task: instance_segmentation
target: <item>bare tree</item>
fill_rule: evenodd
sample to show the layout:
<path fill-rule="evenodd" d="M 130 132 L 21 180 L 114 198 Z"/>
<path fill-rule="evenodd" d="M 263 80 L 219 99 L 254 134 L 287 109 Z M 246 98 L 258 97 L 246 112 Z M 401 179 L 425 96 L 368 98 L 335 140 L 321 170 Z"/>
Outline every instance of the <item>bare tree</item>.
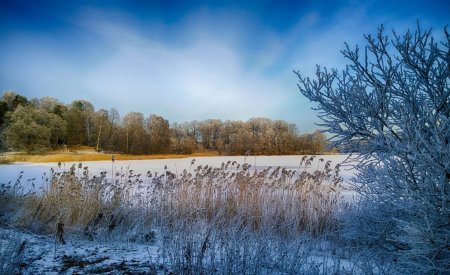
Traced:
<path fill-rule="evenodd" d="M 84 100 L 74 100 L 69 106 L 67 112 L 64 113 L 64 120 L 67 121 L 68 126 L 68 144 L 73 145 L 90 145 L 92 138 L 92 128 L 93 124 L 91 120 L 92 120 L 92 114 L 94 113 L 94 109 L 93 105 L 89 102 Z"/>
<path fill-rule="evenodd" d="M 170 130 L 170 126 L 168 120 L 164 119 L 163 117 L 152 114 L 148 119 L 147 124 L 147 129 L 149 134 L 150 150 L 151 153 L 166 153 L 170 152 L 171 142 L 170 137 L 171 135 Z"/>
<path fill-rule="evenodd" d="M 101 148 L 104 149 L 104 145 L 106 145 L 106 138 L 104 132 L 105 132 L 105 128 L 109 121 L 109 115 L 108 111 L 104 109 L 99 110 L 93 114 L 94 120 L 94 128 L 96 132 L 97 139 L 95 149 L 96 147 L 96 151 L 100 151 Z"/>
<path fill-rule="evenodd" d="M 143 114 L 139 112 L 130 112 L 125 115 L 123 119 L 123 127 L 125 132 L 126 140 L 126 147 L 125 152 L 128 154 L 143 154 L 145 151 L 145 146 L 147 138 L 147 134 L 145 130 L 145 120 Z"/>
<path fill-rule="evenodd" d="M 115 150 L 119 147 L 117 143 L 118 135 L 120 128 L 120 123 L 121 121 L 120 116 L 118 112 L 115 108 L 111 108 L 108 113 L 108 127 L 107 142 L 107 146 L 109 150 Z"/>
<path fill-rule="evenodd" d="M 356 229 L 348 232 L 347 237 L 384 248 L 383 253 L 389 252 L 413 272 L 433 273 L 450 272 L 450 253 L 449 246 L 450 226 L 449 197 L 450 181 L 450 91 L 449 87 L 450 66 L 449 34 L 446 29 L 442 41 L 435 41 L 430 30 L 423 30 L 418 26 L 416 31 L 400 35 L 394 32 L 392 40 L 387 37 L 381 26 L 376 36 L 366 35 L 367 46 L 361 52 L 359 48 L 351 49 L 347 44 L 342 53 L 351 63 L 341 72 L 318 67 L 315 80 L 303 77 L 297 72 L 300 92 L 318 105 L 323 126 L 334 135 L 334 145 L 346 148 L 357 154 L 359 176 L 354 180 L 361 199 L 359 206 L 360 216 L 352 221 Z"/>
<path fill-rule="evenodd" d="M 202 144 L 204 149 L 216 149 L 216 143 L 217 139 L 219 136 L 220 129 L 222 124 L 221 120 L 217 119 L 209 119 L 199 123 L 199 127 L 198 128 L 202 138 Z"/>

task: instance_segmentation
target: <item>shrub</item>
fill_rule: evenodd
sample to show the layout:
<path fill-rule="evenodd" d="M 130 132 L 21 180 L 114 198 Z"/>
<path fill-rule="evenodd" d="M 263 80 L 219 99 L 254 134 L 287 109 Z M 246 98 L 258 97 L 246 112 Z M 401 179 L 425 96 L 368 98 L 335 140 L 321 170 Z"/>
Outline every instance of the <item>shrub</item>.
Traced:
<path fill-rule="evenodd" d="M 348 45 L 341 53 L 351 62 L 341 74 L 336 70 L 317 69 L 317 79 L 304 78 L 297 72 L 299 79 L 299 88 L 302 94 L 317 104 L 325 127 L 334 135 L 334 146 L 348 149 L 355 153 L 360 164 L 357 168 L 359 173 L 355 180 L 356 191 L 360 193 L 359 215 L 349 220 L 352 230 L 347 232 L 348 237 L 368 245 L 382 248 L 381 253 L 396 257 L 403 266 L 414 272 L 433 273 L 450 271 L 450 252 L 448 245 L 450 230 L 449 222 L 450 180 L 450 71 L 449 46 L 450 36 L 446 29 L 442 41 L 435 41 L 430 30 L 423 31 L 418 25 L 416 32 L 400 35 L 394 32 L 392 41 L 385 34 L 382 26 L 376 36 L 366 35 L 367 45 L 361 55 L 358 47 L 352 51 Z"/>

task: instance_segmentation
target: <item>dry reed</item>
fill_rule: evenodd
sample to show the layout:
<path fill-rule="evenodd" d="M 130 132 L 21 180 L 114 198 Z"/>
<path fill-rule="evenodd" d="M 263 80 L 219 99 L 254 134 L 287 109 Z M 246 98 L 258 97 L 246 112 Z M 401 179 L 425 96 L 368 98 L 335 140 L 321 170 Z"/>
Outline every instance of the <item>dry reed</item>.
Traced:
<path fill-rule="evenodd" d="M 241 227 L 247 227 L 257 231 L 264 230 L 283 235 L 290 235 L 304 232 L 319 235 L 336 227 L 335 215 L 339 209 L 340 183 L 341 179 L 338 174 L 338 168 L 332 171 L 330 162 L 324 163 L 323 170 L 317 170 L 312 173 L 307 172 L 306 167 L 310 167 L 312 159 L 304 158 L 304 167 L 296 171 L 278 167 L 265 169 L 260 171 L 252 169 L 251 165 L 245 163 L 241 165 L 231 161 L 222 164 L 220 168 L 196 166 L 192 174 L 185 170 L 181 175 L 176 175 L 168 171 L 164 174 L 152 180 L 153 193 L 148 195 L 154 199 L 153 210 L 156 216 L 164 215 L 165 222 L 169 224 L 182 220 L 188 224 L 200 221 L 207 223 L 219 220 L 221 226 L 236 226 L 237 220 Z"/>
<path fill-rule="evenodd" d="M 122 174 L 118 173 L 111 178 L 104 172 L 98 176 L 90 177 L 88 167 L 83 167 L 81 163 L 65 172 L 54 171 L 44 190 L 29 193 L 22 196 L 25 211 L 20 220 L 22 224 L 41 224 L 49 230 L 48 225 L 62 221 L 69 228 L 85 229 L 100 216 L 105 220 L 118 212 L 141 211 L 157 226 L 168 226 L 180 221 L 187 225 L 202 222 L 208 224 L 218 220 L 221 228 L 238 225 L 242 228 L 279 234 L 285 236 L 306 232 L 316 236 L 336 228 L 335 215 L 339 209 L 340 183 L 341 179 L 338 174 L 338 169 L 332 170 L 330 162 L 323 163 L 323 169 L 309 173 L 308 169 L 313 159 L 304 157 L 298 170 L 288 170 L 281 167 L 269 168 L 260 171 L 253 168 L 248 163 L 240 164 L 230 161 L 217 168 L 206 166 L 195 166 L 195 159 L 189 171 L 185 170 L 178 175 L 168 171 L 160 175 L 149 172 L 145 175 L 135 175 L 132 170 Z"/>
<path fill-rule="evenodd" d="M 107 176 L 106 171 L 96 176 L 90 176 L 88 166 L 74 165 L 67 171 L 54 170 L 44 188 L 21 194 L 19 187 L 20 179 L 14 187 L 5 188 L 0 199 L 12 205 L 8 198 L 14 198 L 15 224 L 40 233 L 55 233 L 58 227 L 64 227 L 64 233 L 81 235 L 89 239 L 99 238 L 105 239 L 126 237 L 128 241 L 154 241 L 155 230 L 161 234 L 163 242 L 163 258 L 172 266 L 174 271 L 210 272 L 205 266 L 221 268 L 232 273 L 245 271 L 250 260 L 255 266 L 271 257 L 284 263 L 276 270 L 297 271 L 307 258 L 303 236 L 310 238 L 327 236 L 339 226 L 337 215 L 341 208 L 339 166 L 333 169 L 330 161 L 316 160 L 313 166 L 314 157 L 303 157 L 297 170 L 288 170 L 281 167 L 270 167 L 260 171 L 246 163 L 241 164 L 229 161 L 220 167 L 196 166 L 193 159 L 190 168 L 177 175 L 167 170 L 159 174 L 150 171 L 143 175 L 137 174 L 132 170 Z M 305 256 L 291 265 L 285 255 L 293 256 Z M 286 247 L 292 247 L 292 251 L 285 251 Z M 309 173 L 312 167 L 318 170 Z"/>

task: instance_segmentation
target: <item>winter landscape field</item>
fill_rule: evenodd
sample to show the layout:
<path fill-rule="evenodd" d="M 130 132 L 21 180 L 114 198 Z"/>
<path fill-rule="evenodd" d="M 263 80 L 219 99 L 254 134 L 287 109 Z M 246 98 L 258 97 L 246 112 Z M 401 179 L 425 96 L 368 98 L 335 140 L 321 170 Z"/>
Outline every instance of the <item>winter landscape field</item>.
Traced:
<path fill-rule="evenodd" d="M 123 173 L 129 170 L 133 170 L 135 174 L 146 175 L 149 170 L 153 174 L 156 172 L 160 174 L 164 173 L 165 169 L 177 174 L 182 172 L 184 169 L 193 170 L 199 165 L 205 166 L 208 165 L 216 168 L 229 161 L 240 163 L 248 163 L 252 165 L 251 170 L 262 170 L 271 167 L 275 167 L 279 166 L 291 170 L 305 169 L 305 167 L 301 167 L 301 160 L 303 156 L 295 155 L 287 156 L 233 156 L 211 157 L 195 157 L 172 159 L 139 160 L 121 161 L 97 161 L 75 162 L 63 162 L 59 164 L 55 162 L 45 163 L 19 163 L 4 165 L 0 165 L 0 183 L 15 182 L 20 174 L 22 176 L 21 180 L 25 188 L 30 187 L 32 182 L 37 188 L 42 186 L 51 176 L 52 168 L 54 172 L 67 172 L 75 164 L 80 175 L 85 167 L 87 167 L 91 176 L 98 175 L 102 172 L 107 172 L 107 179 L 116 173 Z M 307 167 L 306 170 L 310 171 L 314 168 L 321 168 L 326 161 L 331 161 L 334 165 L 345 161 L 348 155 L 321 155 L 314 157 L 318 160 L 323 158 L 324 162 L 319 162 L 313 167 Z M 354 172 L 349 165 L 347 168 L 339 173 L 345 180 L 350 180 Z M 77 168 L 80 164 L 83 169 Z"/>
<path fill-rule="evenodd" d="M 450 274 L 450 39 L 449 20 L 450 0 L 441 0 L 239 1 L 51 1 L 1 0 L 0 11 L 0 274 L 396 274 Z"/>
<path fill-rule="evenodd" d="M 227 271 L 233 273 L 254 273 L 275 273 L 306 272 L 310 273 L 349 272 L 362 272 L 360 264 L 335 244 L 336 220 L 344 208 L 355 199 L 348 183 L 354 172 L 349 165 L 340 169 L 335 167 L 348 157 L 343 155 L 322 156 L 271 156 L 213 157 L 158 160 L 73 163 L 15 164 L 0 166 L 1 182 L 13 187 L 4 189 L 3 196 L 17 194 L 25 199 L 20 203 L 8 201 L 2 215 L 18 215 L 6 211 L 26 205 L 22 210 L 24 230 L 2 229 L 2 265 L 9 261 L 21 261 L 21 272 L 29 273 L 66 272 L 107 272 L 117 270 L 121 272 L 182 273 L 187 271 L 211 273 Z M 64 235 L 52 234 L 57 223 L 55 215 L 59 215 L 59 222 L 64 221 Z M 24 251 L 13 258 L 21 246 Z M 40 236 L 37 232 L 49 232 Z"/>

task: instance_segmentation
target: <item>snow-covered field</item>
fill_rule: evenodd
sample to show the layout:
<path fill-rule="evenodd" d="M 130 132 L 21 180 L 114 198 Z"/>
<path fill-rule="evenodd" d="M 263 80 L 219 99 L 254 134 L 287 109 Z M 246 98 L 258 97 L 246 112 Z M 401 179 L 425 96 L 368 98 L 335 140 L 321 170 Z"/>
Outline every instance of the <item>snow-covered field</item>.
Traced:
<path fill-rule="evenodd" d="M 22 274 L 174 274 L 169 264 L 163 260 L 164 249 L 159 237 L 148 243 L 141 243 L 117 241 L 91 241 L 74 236 L 68 236 L 65 244 L 58 244 L 55 240 L 54 235 L 40 235 L 15 229 L 0 228 L 0 266 L 9 260 L 4 258 L 12 257 L 12 261 L 17 261 L 16 265 L 21 266 L 13 271 Z M 350 260 L 342 258 L 345 254 L 331 255 L 327 242 L 322 241 L 310 243 L 303 239 L 302 244 L 302 249 L 296 252 L 291 260 L 293 266 L 299 265 L 304 270 L 301 274 L 365 274 L 360 268 Z M 270 267 L 254 266 L 258 271 L 252 269 L 248 268 L 239 272 L 230 272 L 234 274 L 295 274 L 291 272 L 284 272 Z M 212 270 L 201 273 L 231 274 L 225 270 Z M 8 274 L 10 270 L 0 268 L 0 273 Z M 245 240 L 240 245 L 247 246 L 250 242 Z M 291 244 L 285 244 L 295 249 L 299 249 Z M 193 274 L 187 271 L 181 274 Z"/>
<path fill-rule="evenodd" d="M 125 242 L 94 242 L 74 237 L 68 237 L 64 245 L 56 243 L 53 235 L 39 235 L 28 232 L 11 229 L 0 228 L 0 266 L 3 262 L 1 256 L 11 256 L 20 262 L 20 274 L 80 274 L 84 273 L 93 274 L 164 274 L 168 273 L 162 264 L 160 264 L 158 259 L 159 251 L 157 244 L 149 243 L 145 244 Z M 4 270 L 0 267 L 0 271 L 9 271 Z M 13 255 L 19 252 L 21 255 Z M 22 251 L 19 251 L 21 247 L 23 247 Z"/>
<path fill-rule="evenodd" d="M 21 272 L 32 274 L 39 273 L 53 274 L 64 273 L 70 274 L 81 273 L 106 273 L 110 274 L 135 273 L 168 274 L 171 270 L 171 266 L 180 266 L 189 254 L 194 259 L 203 259 L 209 266 L 219 269 L 235 266 L 245 269 L 247 265 L 257 267 L 260 272 L 273 271 L 284 274 L 284 270 L 302 270 L 314 273 L 346 272 L 353 273 L 358 269 L 351 258 L 343 252 L 339 253 L 335 245 L 331 248 L 324 239 L 311 239 L 301 236 L 286 243 L 274 235 L 268 238 L 269 231 L 262 235 L 240 230 L 231 226 L 226 234 L 210 229 L 215 226 L 220 225 L 222 221 L 214 221 L 204 227 L 200 224 L 192 223 L 200 228 L 185 229 L 164 227 L 165 233 L 158 233 L 159 228 L 152 228 L 152 241 L 134 241 L 130 238 L 116 242 L 113 238 L 89 240 L 85 237 L 69 233 L 66 236 L 66 244 L 57 244 L 55 235 L 39 235 L 26 229 L 14 228 L 4 224 L 0 227 L 0 268 L 3 256 L 15 255 L 21 266 Z M 0 183 L 14 184 L 18 178 L 24 189 L 45 185 L 52 172 L 68 171 L 75 164 L 75 174 L 82 176 L 84 171 L 89 171 L 89 178 L 106 171 L 107 178 L 133 170 L 134 175 L 141 174 L 146 176 L 147 172 L 162 174 L 167 170 L 179 175 L 185 170 L 192 172 L 200 166 L 219 167 L 228 162 L 247 163 L 251 165 L 250 169 L 262 170 L 268 167 L 280 167 L 299 172 L 307 171 L 311 173 L 316 170 L 323 170 L 327 161 L 332 161 L 331 169 L 346 160 L 347 156 L 341 155 L 316 156 L 310 165 L 306 166 L 302 160 L 303 156 L 266 156 L 210 157 L 174 159 L 125 161 L 109 161 L 74 163 L 23 163 L 0 165 Z M 351 180 L 354 172 L 349 165 L 341 168 L 341 174 L 345 183 Z M 339 194 L 347 200 L 351 200 L 353 194 L 346 189 Z M 226 272 L 225 270 L 214 270 L 219 273 Z M 241 273 L 233 269 L 230 273 Z M 235 165 L 226 169 L 236 169 Z"/>
<path fill-rule="evenodd" d="M 295 170 L 299 169 L 300 163 L 303 156 L 295 155 L 287 156 L 251 156 L 247 157 L 243 156 L 205 157 L 194 158 L 174 159 L 139 160 L 125 161 L 116 161 L 113 163 L 109 161 L 82 162 L 82 167 L 88 167 L 90 175 L 98 175 L 105 170 L 108 176 L 119 172 L 124 172 L 131 169 L 136 174 L 146 174 L 148 171 L 162 173 L 165 167 L 170 171 L 176 174 L 182 173 L 183 169 L 189 170 L 193 170 L 199 165 L 206 166 L 219 167 L 228 161 L 235 161 L 241 164 L 245 162 L 252 165 L 251 169 L 263 169 L 270 166 L 275 167 L 280 166 L 287 169 Z M 32 185 L 26 182 L 33 182 L 37 188 L 42 185 L 51 173 L 51 168 L 55 171 L 68 171 L 73 164 L 78 168 L 79 162 L 73 163 L 61 163 L 60 168 L 57 163 L 21 163 L 0 165 L 0 184 L 9 182 L 13 183 L 22 175 L 21 182 L 24 187 Z M 342 162 L 348 157 L 345 155 L 319 155 L 308 169 L 311 171 L 318 168 L 323 168 L 326 161 L 331 160 L 333 168 L 337 164 Z M 349 167 L 343 167 L 340 174 L 345 181 L 349 181 L 354 175 L 354 171 Z M 194 165 L 191 165 L 193 159 L 195 159 Z M 318 163 L 321 158 L 325 161 Z M 82 168 L 79 172 L 82 173 Z"/>

